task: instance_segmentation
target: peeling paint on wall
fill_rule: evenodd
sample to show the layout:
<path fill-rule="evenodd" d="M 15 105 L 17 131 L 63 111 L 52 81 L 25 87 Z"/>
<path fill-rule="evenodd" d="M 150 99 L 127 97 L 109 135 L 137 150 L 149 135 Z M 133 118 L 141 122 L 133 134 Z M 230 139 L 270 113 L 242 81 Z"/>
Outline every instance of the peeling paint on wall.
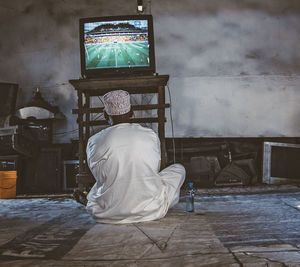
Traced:
<path fill-rule="evenodd" d="M 250 75 L 281 75 L 300 74 L 300 51 L 299 47 L 300 25 L 300 17 L 295 15 L 277 16 L 271 16 L 261 12 L 246 11 L 231 13 L 225 12 L 212 16 L 202 15 L 192 16 L 194 15 L 176 17 L 167 15 L 155 18 L 156 26 L 160 28 L 156 32 L 156 47 L 161 47 L 157 52 L 157 60 L 158 68 L 164 72 L 168 71 L 173 76 L 188 77 L 186 76 L 238 75 L 242 73 Z M 173 71 L 172 65 L 181 65 L 181 72 Z M 239 25 L 235 27 L 227 27 L 228 23 L 232 25 Z M 172 64 L 168 58 L 172 55 Z"/>
<path fill-rule="evenodd" d="M 300 131 L 300 123 L 298 123 L 300 93 L 299 88 L 300 62 L 300 2 L 295 0 L 228 0 L 224 1 L 214 0 L 199 1 L 195 0 L 151 0 L 151 9 L 154 20 L 155 44 L 157 72 L 161 74 L 170 74 L 170 87 L 172 91 L 175 133 L 176 137 L 223 136 L 297 136 Z M 21 90 L 19 97 L 19 105 L 26 103 L 31 97 L 34 89 L 39 86 L 43 94 L 50 103 L 59 106 L 67 119 L 55 124 L 55 142 L 68 142 L 72 138 L 77 138 L 76 116 L 71 114 L 71 110 L 76 107 L 77 94 L 68 81 L 70 79 L 80 78 L 79 38 L 78 19 L 84 17 L 135 14 L 137 1 L 105 0 L 42 0 L 11 0 L 0 2 L 0 32 L 2 37 L 0 45 L 0 81 L 19 83 Z M 167 135 L 171 135 L 170 120 L 167 124 Z"/>
<path fill-rule="evenodd" d="M 248 76 L 247 78 L 234 76 L 228 76 L 226 77 L 203 77 L 175 78 L 171 80 L 170 87 L 173 96 L 172 100 L 173 104 L 173 110 L 175 137 L 182 137 L 279 137 L 298 136 L 300 125 L 300 110 L 298 106 L 300 99 L 299 88 L 300 80 L 299 76 L 292 77 L 276 76 Z M 168 119 L 167 136 L 172 137 L 169 117 Z M 268 88 L 272 88 L 271 92 Z"/>

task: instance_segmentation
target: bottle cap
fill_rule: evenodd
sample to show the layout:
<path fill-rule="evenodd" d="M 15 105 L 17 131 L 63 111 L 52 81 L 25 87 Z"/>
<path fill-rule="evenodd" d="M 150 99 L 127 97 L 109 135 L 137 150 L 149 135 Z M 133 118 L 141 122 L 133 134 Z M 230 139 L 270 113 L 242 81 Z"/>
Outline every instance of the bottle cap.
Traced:
<path fill-rule="evenodd" d="M 193 182 L 188 182 L 188 186 L 191 187 L 193 187 Z"/>

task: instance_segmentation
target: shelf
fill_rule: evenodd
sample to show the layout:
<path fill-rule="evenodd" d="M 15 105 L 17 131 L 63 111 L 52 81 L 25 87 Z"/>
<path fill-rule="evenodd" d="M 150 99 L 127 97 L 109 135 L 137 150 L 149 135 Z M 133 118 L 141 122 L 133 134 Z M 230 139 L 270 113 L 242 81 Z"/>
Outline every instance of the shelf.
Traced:
<path fill-rule="evenodd" d="M 169 75 L 154 75 L 150 76 L 139 76 L 117 77 L 93 79 L 85 79 L 71 80 L 69 81 L 74 87 L 77 92 L 78 100 L 78 108 L 71 111 L 78 116 L 77 123 L 78 123 L 79 141 L 79 173 L 77 179 L 80 190 L 84 188 L 84 186 L 94 180 L 93 179 L 89 179 L 91 175 L 86 162 L 86 152 L 85 154 L 86 145 L 91 133 L 91 126 L 109 125 L 106 120 L 92 120 L 91 114 L 98 113 L 103 113 L 104 109 L 103 107 L 91 107 L 91 98 L 101 96 L 113 90 L 125 90 L 130 94 L 157 94 L 157 104 L 132 105 L 133 111 L 153 110 L 157 110 L 157 117 L 131 118 L 130 123 L 158 123 L 158 135 L 160 140 L 161 150 L 161 167 L 164 168 L 166 164 L 165 124 L 166 120 L 165 115 L 165 109 L 170 107 L 170 104 L 165 104 L 165 87 L 167 84 L 169 79 Z"/>
<path fill-rule="evenodd" d="M 170 106 L 170 104 L 159 105 L 157 104 L 150 104 L 146 105 L 132 105 L 132 109 L 135 111 L 141 110 L 145 110 L 162 109 L 169 108 Z M 104 109 L 104 107 L 95 107 L 93 108 L 83 108 L 80 110 L 83 114 L 88 112 L 91 113 L 102 113 Z M 72 112 L 72 114 L 79 114 L 79 109 L 73 109 Z"/>

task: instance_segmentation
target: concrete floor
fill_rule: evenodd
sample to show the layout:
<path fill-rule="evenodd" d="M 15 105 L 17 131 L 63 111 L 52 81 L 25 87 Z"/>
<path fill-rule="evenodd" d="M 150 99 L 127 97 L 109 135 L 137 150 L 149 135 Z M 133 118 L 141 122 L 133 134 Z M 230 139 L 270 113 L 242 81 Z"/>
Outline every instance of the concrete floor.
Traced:
<path fill-rule="evenodd" d="M 196 200 L 196 213 L 184 213 L 185 202 L 181 202 L 162 219 L 158 221 L 125 225 L 114 225 L 96 224 L 84 208 L 71 199 L 66 198 L 46 199 L 48 198 L 0 200 L 0 266 L 7 266 L 254 266 L 300 266 L 300 190 L 256 191 L 243 189 L 245 192 L 213 191 L 213 195 L 206 191 L 199 191 Z"/>

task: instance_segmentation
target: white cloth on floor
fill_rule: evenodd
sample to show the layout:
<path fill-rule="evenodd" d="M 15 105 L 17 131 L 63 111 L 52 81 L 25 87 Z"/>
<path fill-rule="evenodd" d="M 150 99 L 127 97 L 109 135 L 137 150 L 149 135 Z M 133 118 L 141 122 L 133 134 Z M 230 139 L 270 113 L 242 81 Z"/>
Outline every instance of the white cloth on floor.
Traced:
<path fill-rule="evenodd" d="M 185 170 L 183 166 L 179 164 L 174 164 L 159 172 L 161 155 L 159 138 L 153 130 L 143 127 L 138 124 L 122 123 L 105 129 L 91 137 L 88 142 L 86 150 L 87 154 L 87 161 L 90 169 L 96 180 L 96 182 L 87 196 L 88 200 L 87 209 L 94 217 L 98 222 L 107 223 L 129 223 L 147 221 L 158 219 L 165 216 L 169 208 L 176 204 L 179 199 L 180 188 L 184 181 L 185 175 Z"/>

